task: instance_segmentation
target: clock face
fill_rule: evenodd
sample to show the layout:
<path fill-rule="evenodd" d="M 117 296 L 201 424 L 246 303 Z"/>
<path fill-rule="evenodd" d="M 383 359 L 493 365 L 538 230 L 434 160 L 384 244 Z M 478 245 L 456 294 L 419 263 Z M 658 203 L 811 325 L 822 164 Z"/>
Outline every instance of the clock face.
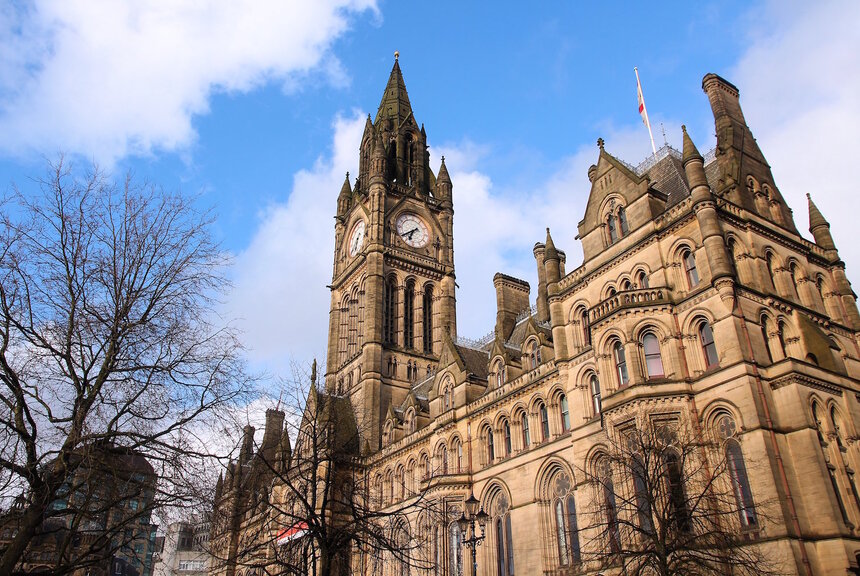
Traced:
<path fill-rule="evenodd" d="M 349 254 L 352 258 L 357 254 L 363 245 L 364 239 L 365 237 L 366 225 L 364 220 L 359 220 L 355 225 L 349 239 Z"/>
<path fill-rule="evenodd" d="M 425 246 L 429 240 L 429 232 L 427 227 L 421 219 L 416 215 L 412 213 L 404 213 L 397 218 L 396 223 L 396 227 L 397 233 L 404 242 L 409 246 L 419 248 Z"/>

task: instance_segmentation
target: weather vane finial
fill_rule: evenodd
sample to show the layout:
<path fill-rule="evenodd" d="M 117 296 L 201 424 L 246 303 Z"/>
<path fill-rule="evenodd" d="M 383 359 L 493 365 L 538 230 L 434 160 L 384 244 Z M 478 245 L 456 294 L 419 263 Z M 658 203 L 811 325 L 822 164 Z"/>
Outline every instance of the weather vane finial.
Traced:
<path fill-rule="evenodd" d="M 395 51 L 394 54 L 396 60 L 400 59 L 399 58 L 399 51 Z"/>

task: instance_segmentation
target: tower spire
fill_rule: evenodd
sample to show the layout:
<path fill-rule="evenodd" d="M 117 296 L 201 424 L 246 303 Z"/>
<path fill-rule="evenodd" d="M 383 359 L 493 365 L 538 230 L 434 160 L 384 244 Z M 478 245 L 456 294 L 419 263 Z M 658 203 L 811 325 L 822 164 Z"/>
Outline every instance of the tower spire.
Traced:
<path fill-rule="evenodd" d="M 399 53 L 396 53 L 395 62 L 378 109 L 374 124 L 378 125 L 380 119 L 392 119 L 395 123 L 392 129 L 396 129 L 412 115 L 412 110 L 405 84 L 399 64 Z"/>

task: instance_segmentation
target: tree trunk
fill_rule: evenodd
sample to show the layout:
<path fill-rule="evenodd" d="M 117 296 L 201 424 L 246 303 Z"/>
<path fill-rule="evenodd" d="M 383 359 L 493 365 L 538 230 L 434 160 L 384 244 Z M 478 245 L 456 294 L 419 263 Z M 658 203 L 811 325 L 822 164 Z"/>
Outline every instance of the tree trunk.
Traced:
<path fill-rule="evenodd" d="M 44 507 L 41 503 L 45 500 L 44 497 L 38 497 L 28 506 L 21 517 L 17 533 L 10 543 L 0 558 L 0 574 L 11 574 L 22 557 L 26 549 L 40 524 L 44 511 Z"/>

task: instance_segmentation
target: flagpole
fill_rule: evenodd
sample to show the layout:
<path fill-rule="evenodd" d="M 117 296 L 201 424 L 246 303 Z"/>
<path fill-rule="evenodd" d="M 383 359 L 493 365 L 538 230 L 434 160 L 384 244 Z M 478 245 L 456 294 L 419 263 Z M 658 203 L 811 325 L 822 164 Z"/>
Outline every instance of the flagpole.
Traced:
<path fill-rule="evenodd" d="M 648 129 L 650 140 L 652 147 L 653 154 L 656 155 L 656 148 L 650 123 L 650 121 L 648 118 L 647 109 L 644 105 L 644 95 L 642 92 L 641 84 L 638 73 L 638 68 L 634 66 L 634 71 L 636 76 L 638 93 L 642 103 L 642 111 L 641 111 L 644 116 L 644 121 Z"/>

